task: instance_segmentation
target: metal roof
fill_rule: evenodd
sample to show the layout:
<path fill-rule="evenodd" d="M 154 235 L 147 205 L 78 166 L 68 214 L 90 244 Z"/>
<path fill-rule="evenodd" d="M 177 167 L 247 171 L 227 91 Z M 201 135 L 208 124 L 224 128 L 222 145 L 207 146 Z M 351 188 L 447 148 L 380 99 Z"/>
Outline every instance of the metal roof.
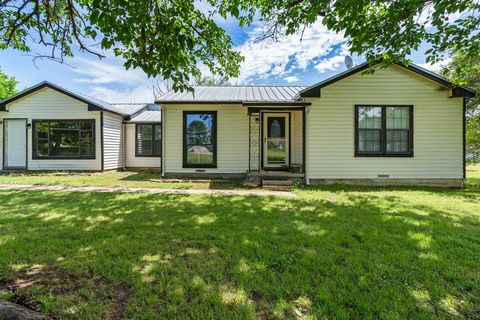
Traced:
<path fill-rule="evenodd" d="M 144 123 L 161 122 L 161 112 L 159 111 L 145 111 L 135 116 L 126 123 Z"/>
<path fill-rule="evenodd" d="M 177 92 L 171 91 L 158 98 L 156 103 L 216 103 L 232 103 L 265 102 L 295 102 L 295 96 L 306 87 L 298 86 L 217 86 L 207 87 L 193 86 L 194 92 Z"/>
<path fill-rule="evenodd" d="M 132 115 L 147 107 L 150 104 L 146 103 L 112 103 L 111 105 L 117 109 L 120 110 L 127 115 Z"/>

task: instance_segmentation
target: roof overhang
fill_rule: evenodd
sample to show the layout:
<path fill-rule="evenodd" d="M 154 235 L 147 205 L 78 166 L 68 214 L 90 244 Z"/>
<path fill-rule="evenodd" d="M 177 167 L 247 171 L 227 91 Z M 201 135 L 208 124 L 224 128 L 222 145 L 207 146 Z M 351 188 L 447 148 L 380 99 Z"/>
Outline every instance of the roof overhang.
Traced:
<path fill-rule="evenodd" d="M 180 105 L 193 104 L 242 104 L 242 101 L 231 101 L 233 100 L 228 101 L 218 100 L 219 101 L 212 100 L 208 101 L 196 100 L 187 100 L 183 101 L 179 100 L 156 100 L 155 103 L 158 104 L 167 105 L 171 104 L 176 105 L 182 104 Z"/>
<path fill-rule="evenodd" d="M 451 89 L 451 97 L 463 97 L 467 98 L 471 97 L 475 97 L 475 92 L 468 88 L 455 85 L 443 77 L 413 64 L 406 65 L 401 63 L 395 63 L 395 65 L 399 66 L 437 83 L 442 86 Z M 321 89 L 327 86 L 371 67 L 371 65 L 367 62 L 357 66 L 309 87 L 299 92 L 299 97 L 304 98 L 317 97 L 321 97 Z M 382 62 L 380 60 L 377 64 Z"/>
<path fill-rule="evenodd" d="M 88 105 L 88 111 L 106 111 L 114 113 L 125 117 L 125 114 L 111 110 L 109 110 L 94 102 L 86 99 L 79 95 L 60 87 L 46 81 L 45 81 L 26 89 L 0 102 L 0 111 L 4 111 L 8 112 L 7 105 L 17 100 L 34 93 L 42 89 L 47 88 L 57 91 L 72 98 L 84 103 Z"/>

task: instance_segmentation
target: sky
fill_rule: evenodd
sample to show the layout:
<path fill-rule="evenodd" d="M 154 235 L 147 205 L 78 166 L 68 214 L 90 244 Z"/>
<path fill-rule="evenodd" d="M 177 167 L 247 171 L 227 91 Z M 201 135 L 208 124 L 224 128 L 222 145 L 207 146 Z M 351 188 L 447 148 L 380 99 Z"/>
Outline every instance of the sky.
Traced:
<path fill-rule="evenodd" d="M 235 49 L 241 52 L 245 59 L 241 66 L 240 78 L 229 80 L 234 85 L 285 85 L 308 86 L 332 76 L 346 69 L 344 62 L 345 56 L 349 55 L 347 41 L 343 35 L 330 31 L 319 21 L 306 29 L 301 37 L 300 33 L 288 36 L 277 42 L 270 41 L 258 42 L 257 37 L 263 30 L 261 25 L 255 24 L 247 28 L 240 28 L 234 19 L 218 19 L 217 23 L 231 36 Z M 150 102 L 154 101 L 152 88 L 153 82 L 139 69 L 126 71 L 123 65 L 123 61 L 112 54 L 107 53 L 107 58 L 100 60 L 95 56 L 87 53 L 77 53 L 73 59 L 67 59 L 66 64 L 45 60 L 38 60 L 34 63 L 31 55 L 9 49 L 0 52 L 0 66 L 4 72 L 15 77 L 19 82 L 18 89 L 24 89 L 45 80 L 52 82 L 74 91 L 89 95 L 108 102 Z M 439 69 L 439 65 L 430 66 L 425 64 L 424 51 L 429 48 L 424 46 L 410 57 L 414 63 L 433 70 Z M 364 62 L 363 57 L 352 56 L 355 65 Z"/>

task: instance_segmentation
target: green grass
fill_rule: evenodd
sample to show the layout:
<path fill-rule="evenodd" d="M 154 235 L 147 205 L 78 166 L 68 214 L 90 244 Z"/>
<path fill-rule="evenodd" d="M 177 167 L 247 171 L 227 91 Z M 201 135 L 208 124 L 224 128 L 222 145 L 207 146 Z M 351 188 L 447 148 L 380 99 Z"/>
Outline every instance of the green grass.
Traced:
<path fill-rule="evenodd" d="M 214 182 L 201 182 L 193 180 L 176 181 L 172 182 L 172 180 L 162 178 L 159 171 L 129 171 L 123 172 L 110 171 L 106 172 L 81 173 L 65 172 L 29 172 L 7 173 L 0 174 L 0 184 L 21 184 L 44 185 L 90 186 L 114 187 L 135 188 L 162 188 L 185 189 L 223 189 L 230 188 L 232 189 L 241 188 L 240 184 L 236 183 Z"/>
<path fill-rule="evenodd" d="M 468 171 L 472 176 L 467 189 L 425 188 L 375 188 L 335 186 L 297 190 L 298 198 L 264 197 L 185 196 L 179 195 L 20 191 L 0 191 L 0 298 L 11 299 L 16 296 L 27 296 L 40 301 L 42 312 L 65 319 L 171 319 L 365 319 L 476 319 L 480 317 L 480 192 L 478 185 L 478 171 Z M 3 289 L 18 279 L 38 281 L 13 293 Z"/>

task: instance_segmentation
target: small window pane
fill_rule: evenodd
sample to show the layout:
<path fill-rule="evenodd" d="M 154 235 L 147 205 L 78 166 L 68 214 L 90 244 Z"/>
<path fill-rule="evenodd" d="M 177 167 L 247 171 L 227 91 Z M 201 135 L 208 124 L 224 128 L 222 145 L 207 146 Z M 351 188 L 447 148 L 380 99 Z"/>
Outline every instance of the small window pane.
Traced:
<path fill-rule="evenodd" d="M 80 144 L 81 150 L 81 155 L 82 157 L 86 157 L 93 156 L 94 152 L 94 145 L 93 140 L 81 140 Z"/>
<path fill-rule="evenodd" d="M 48 150 L 48 140 L 40 139 L 42 140 L 37 140 L 36 153 L 39 156 L 47 156 L 49 155 Z"/>
<path fill-rule="evenodd" d="M 387 129 L 409 129 L 409 108 L 407 107 L 387 107 L 386 110 L 387 125 Z"/>
<path fill-rule="evenodd" d="M 151 155 L 152 153 L 152 140 L 142 140 L 140 146 L 140 154 L 145 155 Z"/>
<path fill-rule="evenodd" d="M 359 128 L 378 129 L 382 128 L 381 127 L 381 107 L 360 107 L 358 108 L 359 124 Z"/>
<path fill-rule="evenodd" d="M 140 125 L 139 127 L 139 131 L 140 139 L 143 140 L 152 140 L 152 126 L 150 125 Z"/>
<path fill-rule="evenodd" d="M 162 126 L 158 125 L 153 126 L 155 127 L 155 132 L 154 137 L 155 135 L 155 140 L 161 140 L 161 127 Z"/>
<path fill-rule="evenodd" d="M 387 145 L 387 152 L 398 153 L 405 153 L 409 151 L 409 134 L 408 130 L 387 130 L 387 135 L 386 139 Z"/>
<path fill-rule="evenodd" d="M 36 134 L 37 138 L 42 139 L 48 139 L 48 123 L 44 122 L 40 122 L 35 125 Z"/>
<path fill-rule="evenodd" d="M 359 139 L 358 150 L 361 152 L 380 152 L 381 148 L 381 139 L 380 130 L 372 129 L 363 129 L 359 130 Z"/>

